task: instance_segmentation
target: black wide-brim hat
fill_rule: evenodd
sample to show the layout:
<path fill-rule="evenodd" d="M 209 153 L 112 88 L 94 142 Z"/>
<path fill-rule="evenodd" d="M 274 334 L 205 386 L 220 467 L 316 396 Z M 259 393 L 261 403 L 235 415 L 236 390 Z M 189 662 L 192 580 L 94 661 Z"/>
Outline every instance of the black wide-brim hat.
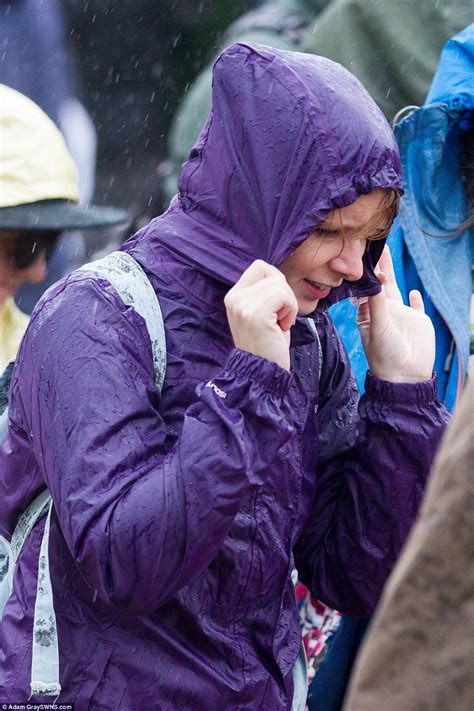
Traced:
<path fill-rule="evenodd" d="M 92 229 L 110 226 L 126 222 L 128 218 L 126 211 L 118 208 L 96 205 L 91 203 L 82 205 L 73 201 L 58 199 L 52 199 L 12 206 L 0 207 L 0 230 L 29 231 L 60 231 L 74 229 Z"/>

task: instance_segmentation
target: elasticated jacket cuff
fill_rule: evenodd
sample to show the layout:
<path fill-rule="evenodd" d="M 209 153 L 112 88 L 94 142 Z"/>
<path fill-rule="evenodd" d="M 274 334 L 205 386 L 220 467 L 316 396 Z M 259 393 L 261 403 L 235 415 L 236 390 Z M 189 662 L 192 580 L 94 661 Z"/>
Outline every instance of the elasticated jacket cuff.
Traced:
<path fill-rule="evenodd" d="M 395 383 L 386 381 L 379 378 L 368 371 L 365 382 L 365 390 L 366 394 L 370 399 L 380 401 L 387 404 L 421 405 L 434 402 L 438 399 L 437 386 L 437 378 L 434 373 L 430 380 L 417 383 Z"/>
<path fill-rule="evenodd" d="M 275 363 L 264 358 L 236 348 L 231 351 L 224 367 L 225 372 L 230 374 L 257 382 L 271 392 L 279 396 L 284 396 L 287 392 L 292 381 L 292 374 Z"/>

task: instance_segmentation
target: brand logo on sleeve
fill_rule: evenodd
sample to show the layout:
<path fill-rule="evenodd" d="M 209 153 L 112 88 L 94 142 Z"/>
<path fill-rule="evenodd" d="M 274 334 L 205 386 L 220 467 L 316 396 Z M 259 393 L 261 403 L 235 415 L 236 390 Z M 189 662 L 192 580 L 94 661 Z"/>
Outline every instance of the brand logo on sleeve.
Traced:
<path fill-rule="evenodd" d="M 223 399 L 225 399 L 227 395 L 227 393 L 226 393 L 215 385 L 213 381 L 209 381 L 206 385 L 206 387 L 208 387 L 212 389 L 217 396 Z"/>

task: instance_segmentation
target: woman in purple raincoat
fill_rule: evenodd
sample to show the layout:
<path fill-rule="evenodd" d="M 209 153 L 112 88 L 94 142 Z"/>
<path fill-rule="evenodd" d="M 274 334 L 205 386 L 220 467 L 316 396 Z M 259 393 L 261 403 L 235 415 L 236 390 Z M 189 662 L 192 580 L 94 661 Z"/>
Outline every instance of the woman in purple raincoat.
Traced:
<path fill-rule="evenodd" d="M 59 643 L 60 701 L 75 701 L 76 709 L 245 710 L 291 709 L 294 688 L 292 670 L 302 642 L 290 573 L 296 565 L 301 579 L 321 600 L 348 614 L 370 616 L 415 516 L 429 468 L 446 420 L 431 374 L 434 348 L 431 325 L 414 293 L 411 308 L 402 306 L 389 276 L 384 294 L 374 272 L 395 207 L 400 181 L 398 152 L 387 122 L 356 78 L 327 59 L 242 44 L 227 49 L 215 63 L 212 112 L 181 174 L 180 192 L 167 211 L 131 239 L 123 248 L 143 266 L 159 298 L 166 326 L 167 370 L 161 396 L 155 387 L 151 347 L 144 320 L 106 282 L 80 270 L 51 289 L 37 307 L 22 346 L 12 381 L 9 428 L 1 453 L 1 533 L 9 538 L 20 513 L 47 484 L 54 502 L 49 551 Z M 29 697 L 32 623 L 38 556 L 44 521 L 35 526 L 17 563 L 12 594 L 6 605 L 0 632 L 0 699 L 16 701 Z M 347 359 L 327 311 L 327 305 L 350 294 L 372 296 L 358 313 L 371 370 L 361 402 Z"/>

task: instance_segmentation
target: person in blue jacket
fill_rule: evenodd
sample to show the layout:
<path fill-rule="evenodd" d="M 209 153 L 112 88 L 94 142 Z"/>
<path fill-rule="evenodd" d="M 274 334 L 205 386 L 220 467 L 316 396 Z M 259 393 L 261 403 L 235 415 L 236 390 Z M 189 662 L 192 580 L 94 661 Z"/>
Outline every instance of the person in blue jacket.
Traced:
<path fill-rule="evenodd" d="M 446 44 L 441 55 L 440 63 L 424 105 L 414 110 L 394 128 L 401 155 L 404 189 L 399 214 L 388 239 L 398 284 L 405 302 L 411 289 L 417 289 L 422 293 L 426 310 L 434 323 L 437 337 L 435 367 L 438 378 L 438 391 L 440 398 L 451 412 L 455 407 L 467 375 L 471 336 L 470 305 L 472 294 L 473 227 L 468 218 L 472 211 L 466 187 L 467 152 L 474 128 L 474 22 Z M 355 321 L 355 306 L 345 302 L 332 307 L 332 315 L 347 350 L 361 390 L 367 366 Z"/>
<path fill-rule="evenodd" d="M 466 379 L 470 354 L 472 350 L 470 307 L 472 296 L 473 235 L 474 107 L 474 22 L 449 41 L 443 49 L 438 68 L 423 107 L 409 107 L 413 111 L 394 127 L 401 155 L 404 193 L 399 213 L 388 239 L 397 282 L 406 304 L 410 290 L 417 289 L 422 293 L 426 311 L 434 323 L 436 334 L 435 371 L 437 375 L 439 397 L 450 411 L 454 410 Z M 345 616 L 310 689 L 308 702 L 310 711 L 336 711 L 340 709 L 351 668 L 369 622 Z M 331 314 L 348 353 L 361 393 L 367 369 L 367 363 L 356 323 L 357 306 L 346 300 L 332 307 Z"/>

